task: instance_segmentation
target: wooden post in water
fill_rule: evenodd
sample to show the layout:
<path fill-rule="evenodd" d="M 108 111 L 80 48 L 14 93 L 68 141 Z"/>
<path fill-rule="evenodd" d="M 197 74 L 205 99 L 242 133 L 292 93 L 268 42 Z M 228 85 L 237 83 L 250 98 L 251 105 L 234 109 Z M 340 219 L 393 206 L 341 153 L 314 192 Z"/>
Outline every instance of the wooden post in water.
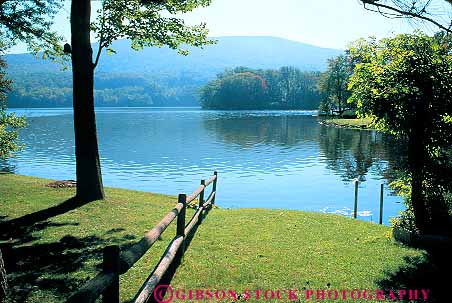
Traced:
<path fill-rule="evenodd" d="M 182 260 L 185 250 L 185 227 L 186 205 L 186 195 L 184 194 L 179 194 L 178 199 L 178 203 L 182 203 L 184 205 L 183 206 L 177 217 L 177 223 L 176 236 L 180 236 L 184 237 L 183 241 L 179 249 L 176 254 L 175 259 L 175 264 L 179 264 L 183 261 Z"/>
<path fill-rule="evenodd" d="M 118 245 L 111 245 L 113 246 L 108 246 L 104 248 L 103 253 L 103 271 L 106 273 L 114 273 L 114 281 L 110 286 L 106 288 L 102 295 L 102 303 L 119 303 L 119 272 L 120 260 L 119 256 L 120 250 Z"/>
<path fill-rule="evenodd" d="M 213 192 L 215 192 L 215 196 L 213 197 L 212 202 L 211 204 L 214 205 L 215 203 L 216 195 L 216 191 L 217 185 L 218 175 L 217 171 L 214 171 L 214 174 L 216 177 L 213 183 L 212 193 Z"/>
<path fill-rule="evenodd" d="M 357 216 L 358 200 L 358 186 L 359 182 L 356 178 L 354 181 L 355 188 L 354 203 L 354 209 L 353 216 L 356 220 Z"/>
<path fill-rule="evenodd" d="M 203 178 L 200 183 L 204 187 L 199 196 L 199 201 L 198 208 L 199 210 L 202 206 L 203 208 L 204 201 L 205 185 L 205 181 Z M 202 222 L 202 213 L 200 213 L 200 215 L 198 217 L 198 222 L 196 223 L 201 224 Z"/>
<path fill-rule="evenodd" d="M 384 188 L 384 184 L 381 184 L 380 193 L 380 209 L 379 224 L 381 225 L 383 221 L 383 200 Z"/>

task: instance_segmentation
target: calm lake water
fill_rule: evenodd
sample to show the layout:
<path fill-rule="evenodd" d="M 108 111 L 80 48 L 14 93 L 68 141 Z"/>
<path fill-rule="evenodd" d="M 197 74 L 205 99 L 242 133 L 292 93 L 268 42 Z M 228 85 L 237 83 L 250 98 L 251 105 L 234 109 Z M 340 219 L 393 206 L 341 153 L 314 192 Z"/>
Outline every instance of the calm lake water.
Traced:
<path fill-rule="evenodd" d="M 203 178 L 210 176 L 215 169 L 219 172 L 217 204 L 224 208 L 252 207 L 295 209 L 336 213 L 350 215 L 353 207 L 354 191 L 353 178 L 359 178 L 359 203 L 360 219 L 378 221 L 380 183 L 385 183 L 385 224 L 403 208 L 402 199 L 389 193 L 386 185 L 397 162 L 393 140 L 383 134 L 372 131 L 340 129 L 320 125 L 314 112 L 296 111 L 205 111 L 197 109 L 103 108 L 97 110 L 98 135 L 104 182 L 106 186 L 127 188 L 175 195 L 179 193 L 191 193 Z M 21 131 L 21 141 L 27 147 L 8 163 L 10 169 L 20 174 L 57 179 L 75 179 L 73 125 L 71 109 L 16 109 L 17 114 L 28 116 L 29 127 Z"/>

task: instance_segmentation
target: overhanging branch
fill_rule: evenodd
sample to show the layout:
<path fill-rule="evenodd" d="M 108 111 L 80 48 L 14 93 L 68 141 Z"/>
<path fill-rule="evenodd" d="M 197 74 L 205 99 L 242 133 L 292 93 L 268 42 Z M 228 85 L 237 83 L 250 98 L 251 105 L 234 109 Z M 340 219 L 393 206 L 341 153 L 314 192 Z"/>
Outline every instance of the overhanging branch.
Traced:
<path fill-rule="evenodd" d="M 422 20 L 428 22 L 449 33 L 452 33 L 451 26 L 452 28 L 452 19 L 450 25 L 446 26 L 442 24 L 433 18 L 426 15 L 427 9 L 428 4 L 421 9 L 416 11 L 410 10 L 404 10 L 401 8 L 389 5 L 379 2 L 379 0 L 360 0 L 363 4 L 364 8 L 370 11 L 377 12 L 386 17 L 391 18 L 413 18 Z M 452 5 L 452 0 L 443 0 L 448 3 Z M 377 9 L 372 9 L 366 5 L 372 5 Z M 387 12 L 383 12 L 382 9 L 387 10 L 394 13 Z"/>
<path fill-rule="evenodd" d="M 93 69 L 95 69 L 97 67 L 100 57 L 103 47 L 104 39 L 104 33 L 105 15 L 105 11 L 103 6 L 102 8 L 102 16 L 100 34 L 99 45 L 95 60 L 93 64 Z"/>

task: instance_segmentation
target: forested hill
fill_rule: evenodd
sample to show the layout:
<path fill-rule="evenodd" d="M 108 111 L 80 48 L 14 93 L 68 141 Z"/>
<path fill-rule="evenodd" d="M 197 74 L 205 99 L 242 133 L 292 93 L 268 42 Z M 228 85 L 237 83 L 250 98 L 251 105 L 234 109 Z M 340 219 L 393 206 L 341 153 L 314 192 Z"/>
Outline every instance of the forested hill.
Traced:
<path fill-rule="evenodd" d="M 185 57 L 167 48 L 146 48 L 138 52 L 131 50 L 129 41 L 121 40 L 114 43 L 113 48 L 117 53 L 113 55 L 104 54 L 96 71 L 95 87 L 96 105 L 101 106 L 191 106 L 199 104 L 198 89 L 227 68 L 242 66 L 259 69 L 267 69 L 291 66 L 304 70 L 320 71 L 325 68 L 327 59 L 340 54 L 340 50 L 322 48 L 302 43 L 274 37 L 219 37 L 217 45 L 208 45 L 204 49 L 190 48 L 190 55 Z M 6 55 L 9 76 L 14 82 L 14 90 L 9 96 L 8 107 L 47 107 L 68 106 L 72 104 L 71 88 L 72 84 L 70 71 L 62 71 L 58 65 L 45 60 L 39 60 L 28 54 Z M 96 51 L 96 44 L 92 47 Z"/>

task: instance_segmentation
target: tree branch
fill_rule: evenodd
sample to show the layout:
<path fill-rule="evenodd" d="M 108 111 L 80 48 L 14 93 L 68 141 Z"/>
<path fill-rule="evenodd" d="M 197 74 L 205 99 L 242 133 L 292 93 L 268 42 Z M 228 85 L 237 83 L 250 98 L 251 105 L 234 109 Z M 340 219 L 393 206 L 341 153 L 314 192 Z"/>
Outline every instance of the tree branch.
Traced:
<path fill-rule="evenodd" d="M 365 9 L 370 11 L 377 12 L 381 14 L 386 17 L 390 16 L 394 17 L 398 17 L 415 18 L 423 20 L 433 24 L 439 28 L 447 32 L 448 33 L 452 33 L 451 27 L 452 23 L 447 27 L 443 25 L 437 21 L 422 14 L 426 12 L 426 6 L 418 12 L 405 11 L 396 7 L 377 2 L 379 0 L 361 0 Z M 381 8 L 395 12 L 396 14 L 391 14 L 380 11 Z M 374 10 L 367 7 L 366 4 L 374 5 L 378 10 Z M 452 0 L 443 0 L 445 1 L 452 5 Z"/>
<path fill-rule="evenodd" d="M 104 41 L 100 40 L 102 41 L 99 41 L 99 46 L 96 56 L 95 62 L 93 64 L 93 68 L 94 70 L 97 66 L 99 62 L 100 57 L 102 49 L 103 49 L 102 42 Z"/>
<path fill-rule="evenodd" d="M 103 48 L 104 36 L 104 31 L 105 15 L 105 11 L 103 5 L 102 8 L 102 19 L 100 33 L 99 45 L 98 50 L 96 56 L 95 62 L 93 64 L 93 68 L 94 70 L 97 66 L 99 62 L 100 56 Z"/>

